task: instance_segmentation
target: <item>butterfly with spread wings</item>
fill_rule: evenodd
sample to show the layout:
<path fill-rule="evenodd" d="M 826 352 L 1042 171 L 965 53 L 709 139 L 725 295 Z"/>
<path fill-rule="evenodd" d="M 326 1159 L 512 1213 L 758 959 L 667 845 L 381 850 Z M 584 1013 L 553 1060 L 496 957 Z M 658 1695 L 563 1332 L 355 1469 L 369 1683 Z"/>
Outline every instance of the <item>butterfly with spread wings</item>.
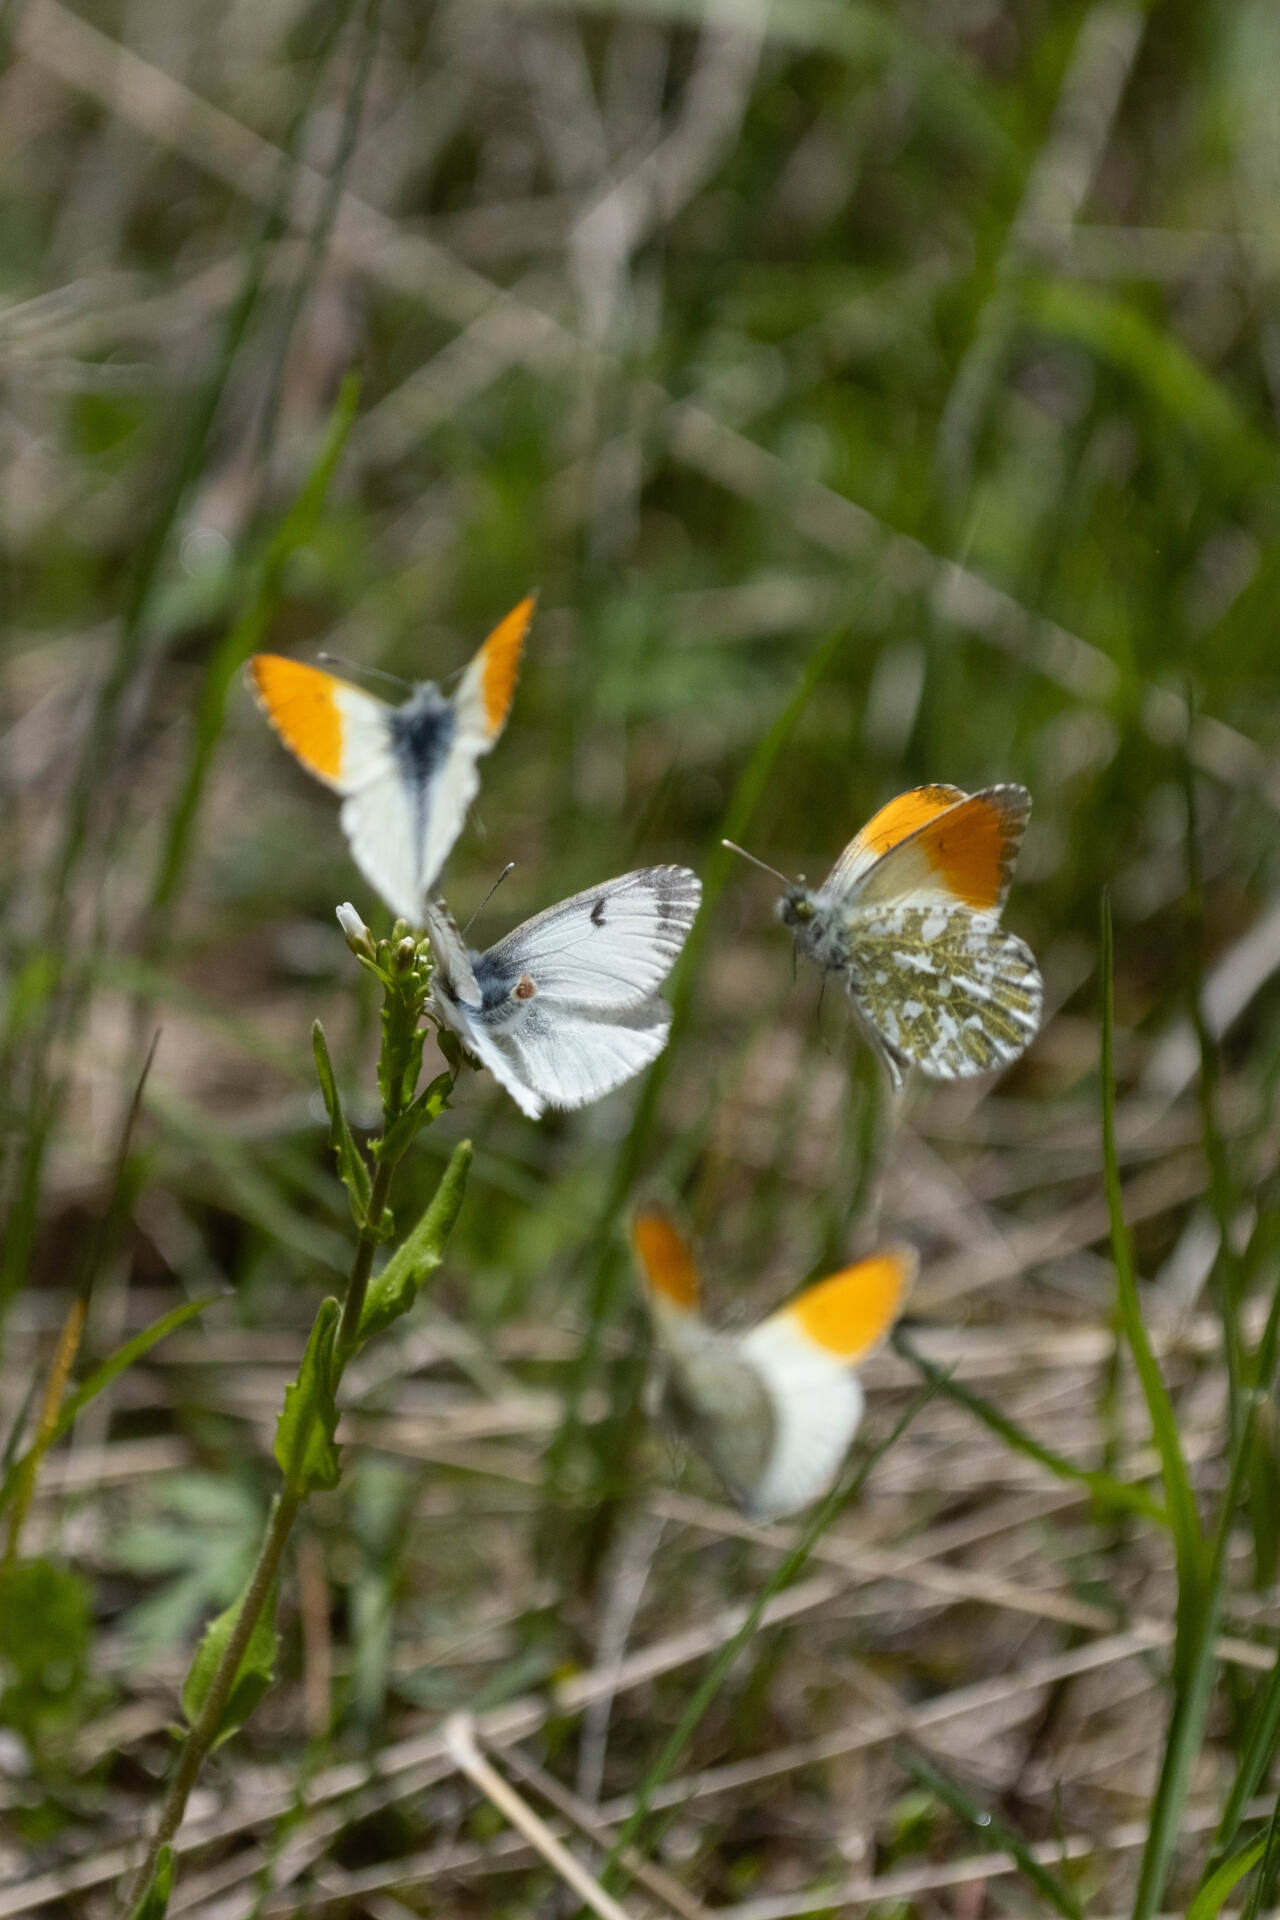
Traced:
<path fill-rule="evenodd" d="M 454 844 L 479 785 L 478 760 L 495 745 L 508 716 L 535 600 L 530 594 L 491 633 L 472 659 L 451 699 L 433 682 L 416 683 L 407 701 L 394 706 L 319 668 L 275 654 L 255 654 L 246 665 L 249 683 L 273 728 L 305 769 L 344 797 L 340 817 L 357 866 L 394 912 L 415 926 L 421 925 L 425 902 Z"/>
<path fill-rule="evenodd" d="M 430 1006 L 533 1119 L 547 1107 L 574 1108 L 602 1097 L 650 1064 L 666 1046 L 671 1011 L 656 991 L 679 955 L 697 912 L 702 886 L 692 871 L 676 865 L 638 870 L 585 891 L 543 911 L 483 952 L 469 951 L 444 903 L 428 904 L 424 915 L 435 961 Z"/>
<path fill-rule="evenodd" d="M 1006 783 L 969 795 L 954 786 L 936 785 L 914 789 L 885 804 L 846 848 L 820 888 L 789 883 L 777 906 L 779 920 L 793 929 L 800 949 L 823 970 L 842 974 L 855 1011 L 897 1089 L 912 1064 L 937 1080 L 959 1079 L 1010 1064 L 1020 1056 L 1038 1031 L 1044 990 L 1034 956 L 1024 942 L 999 924 L 1031 802 L 1026 788 Z"/>
<path fill-rule="evenodd" d="M 832 1485 L 861 1420 L 864 1396 L 854 1369 L 875 1350 L 900 1315 L 917 1270 L 917 1255 L 907 1245 L 885 1249 L 805 1289 L 789 1304 L 740 1336 L 711 1329 L 701 1315 L 699 1277 L 691 1252 L 673 1222 L 658 1209 L 646 1209 L 632 1221 L 632 1241 L 652 1322 L 670 1369 L 669 1394 L 675 1412 L 739 1506 L 754 1520 L 773 1520 L 792 1513 L 821 1496 Z"/>

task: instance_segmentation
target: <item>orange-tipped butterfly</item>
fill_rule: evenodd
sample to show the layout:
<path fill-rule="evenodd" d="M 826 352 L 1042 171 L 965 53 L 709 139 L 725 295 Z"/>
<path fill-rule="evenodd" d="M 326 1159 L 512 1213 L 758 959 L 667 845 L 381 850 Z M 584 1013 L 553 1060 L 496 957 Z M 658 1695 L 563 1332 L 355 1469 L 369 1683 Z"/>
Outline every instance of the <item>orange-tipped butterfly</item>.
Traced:
<path fill-rule="evenodd" d="M 358 867 L 395 913 L 416 926 L 421 924 L 424 902 L 456 840 L 479 784 L 477 761 L 494 746 L 507 720 L 535 599 L 530 594 L 490 634 L 468 665 L 451 699 L 432 682 L 416 683 L 407 701 L 396 707 L 317 667 L 274 654 L 257 654 L 247 664 L 247 677 L 267 717 L 286 746 L 309 772 L 343 796 L 340 818 Z"/>
<path fill-rule="evenodd" d="M 670 1366 L 670 1388 L 676 1409 L 742 1511 L 761 1522 L 789 1515 L 821 1496 L 834 1482 L 863 1414 L 863 1393 L 854 1369 L 879 1345 L 900 1315 L 917 1270 L 917 1254 L 908 1246 L 885 1249 L 813 1285 L 742 1336 L 714 1332 L 700 1315 L 700 1276 L 681 1233 L 664 1213 L 649 1208 L 634 1217 L 632 1239 L 653 1324 Z"/>
<path fill-rule="evenodd" d="M 1032 802 L 1026 788 L 1006 783 L 969 795 L 952 785 L 915 788 L 884 805 L 846 848 L 820 889 L 789 883 L 776 909 L 782 922 L 793 928 L 800 948 L 823 969 L 843 974 L 852 1004 L 897 1088 L 911 1064 L 938 1080 L 965 1077 L 1009 1064 L 1020 1056 L 1038 1031 L 1043 988 L 1034 957 L 1025 943 L 998 923 Z"/>

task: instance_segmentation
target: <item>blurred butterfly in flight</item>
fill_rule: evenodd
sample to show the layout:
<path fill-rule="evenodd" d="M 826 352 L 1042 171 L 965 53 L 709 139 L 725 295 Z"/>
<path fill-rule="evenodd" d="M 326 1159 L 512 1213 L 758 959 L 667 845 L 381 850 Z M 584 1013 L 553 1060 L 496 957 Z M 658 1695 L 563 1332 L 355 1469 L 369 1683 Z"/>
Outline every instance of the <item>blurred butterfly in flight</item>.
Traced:
<path fill-rule="evenodd" d="M 879 1345 L 900 1315 L 917 1270 L 917 1254 L 908 1246 L 885 1249 L 807 1288 L 787 1306 L 735 1337 L 712 1330 L 701 1317 L 699 1272 L 681 1235 L 666 1214 L 652 1208 L 636 1215 L 631 1238 L 653 1324 L 670 1369 L 668 1393 L 674 1410 L 744 1513 L 763 1522 L 791 1514 L 824 1494 L 834 1482 L 863 1414 L 863 1393 L 853 1369 Z"/>
<path fill-rule="evenodd" d="M 998 923 L 1032 801 L 1025 787 L 1004 783 L 969 796 L 955 786 L 935 785 L 911 790 L 886 804 L 847 846 L 821 888 L 789 883 L 776 908 L 781 922 L 794 929 L 798 946 L 825 971 L 842 974 L 856 1013 L 897 1089 L 912 1064 L 936 1079 L 961 1078 L 1008 1065 L 1019 1057 L 1038 1031 L 1044 989 L 1034 957 L 1025 943 Z"/>
<path fill-rule="evenodd" d="M 530 594 L 491 633 L 467 666 L 451 699 L 434 682 L 415 683 L 408 699 L 396 707 L 317 667 L 275 654 L 257 654 L 248 661 L 247 678 L 267 717 L 286 746 L 309 772 L 343 796 L 340 819 L 358 867 L 395 914 L 420 927 L 426 898 L 456 840 L 479 784 L 477 761 L 494 746 L 507 720 L 535 600 Z"/>
<path fill-rule="evenodd" d="M 691 871 L 677 865 L 635 871 L 592 888 L 541 912 L 484 952 L 468 950 L 444 902 L 426 906 L 425 919 L 435 962 L 430 1005 L 532 1119 L 546 1107 L 575 1108 L 604 1096 L 647 1066 L 662 1052 L 670 1027 L 670 1010 L 655 992 L 680 953 L 698 910 L 702 885 Z"/>

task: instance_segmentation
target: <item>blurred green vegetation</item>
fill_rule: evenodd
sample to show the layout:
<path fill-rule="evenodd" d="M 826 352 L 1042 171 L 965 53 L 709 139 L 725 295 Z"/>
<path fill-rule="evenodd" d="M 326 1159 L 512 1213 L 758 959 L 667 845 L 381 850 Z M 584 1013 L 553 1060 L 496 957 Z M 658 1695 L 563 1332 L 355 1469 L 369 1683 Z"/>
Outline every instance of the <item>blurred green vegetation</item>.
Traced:
<path fill-rule="evenodd" d="M 645 1353 L 617 1228 L 633 1191 L 674 1197 L 737 1288 L 712 1311 L 742 1322 L 882 1229 L 922 1247 L 921 1335 L 1039 1445 L 1041 1466 L 942 1394 L 867 1485 L 877 1537 L 902 1541 L 1047 1485 L 1045 1457 L 1151 1488 L 1150 1432 L 1118 1360 L 1098 1131 L 1097 898 L 1114 909 L 1118 1159 L 1143 1304 L 1195 1493 L 1252 1503 L 1224 1571 L 1223 1629 L 1267 1651 L 1220 1683 L 1194 1761 L 1172 1888 L 1189 1899 L 1225 1804 L 1219 1854 L 1252 1847 L 1280 1712 L 1264 1671 L 1274 1643 L 1276 1420 L 1264 1324 L 1276 1282 L 1280 976 L 1280 465 L 1280 15 L 1273 4 L 632 0 L 587 6 L 402 0 L 28 1 L 0 15 L 0 310 L 5 458 L 0 500 L 1 1439 L 11 1457 L 71 1298 L 94 1282 L 79 1376 L 186 1297 L 233 1293 L 85 1408 L 63 1470 L 43 1480 L 23 1545 L 72 1618 L 67 1670 L 6 1666 L 0 1717 L 38 1755 L 35 1777 L 0 1762 L 0 1815 L 46 1848 L 116 1845 L 141 1817 L 198 1620 L 228 1600 L 271 1486 L 270 1425 L 318 1299 L 349 1262 L 349 1209 L 332 1172 L 308 1036 L 321 1017 L 353 1126 L 374 1126 L 377 1001 L 333 924 L 338 900 L 388 926 L 345 854 L 332 799 L 283 756 L 237 679 L 255 645 L 446 680 L 530 585 L 542 593 L 512 718 L 444 880 L 464 920 L 509 859 L 516 869 L 476 921 L 481 943 L 561 895 L 641 861 L 683 859 L 713 883 L 692 962 L 676 982 L 679 1036 L 650 1085 L 534 1127 L 479 1076 L 402 1165 L 395 1207 L 414 1220 L 463 1134 L 477 1145 L 468 1201 L 431 1302 L 355 1388 L 361 1489 L 325 1496 L 311 1536 L 323 1574 L 285 1593 L 280 1693 L 244 1731 L 248 1752 L 304 1774 L 419 1730 L 441 1706 L 499 1702 L 596 1660 L 639 1505 L 662 1496 L 680 1461 L 643 1421 Z M 892 1138 L 839 997 L 793 971 L 765 878 L 712 851 L 726 830 L 786 872 L 820 873 L 879 801 L 934 779 L 1026 782 L 1036 803 L 1007 917 L 1041 958 L 1051 1016 L 1039 1044 L 987 1099 L 921 1089 Z M 968 1855 L 962 1806 L 988 1807 L 1029 1845 L 1088 1831 L 1102 1910 L 1129 1906 L 1137 1856 L 1100 1838 L 1147 1816 L 1168 1705 L 1151 1673 L 1137 1754 L 1085 1764 L 1081 1683 L 1017 1763 L 994 1736 L 947 1799 L 886 1755 L 710 1802 L 663 1858 L 712 1907 Z M 716 1703 L 691 1741 L 700 1767 L 764 1751 L 846 1723 L 859 1650 L 905 1704 L 1051 1652 L 984 1599 L 934 1601 L 898 1632 L 893 1587 L 871 1612 L 832 1610 Z M 1168 1556 L 1138 1497 L 1026 1521 L 1033 1547 L 994 1546 L 987 1572 L 1123 1618 L 1174 1618 Z M 653 1640 L 754 1594 L 778 1555 L 669 1514 L 639 1618 Z M 681 1721 L 683 1674 L 615 1707 L 607 1790 L 633 1794 Z M 332 1845 L 343 1874 L 444 1843 L 456 1808 L 367 1809 Z M 1186 1331 L 1213 1304 L 1260 1363 L 1248 1463 L 1230 1451 L 1222 1337 Z M 437 1911 L 545 1911 L 547 1881 L 507 1869 L 481 1909 L 451 1883 Z M 154 1028 L 161 1042 L 118 1206 L 112 1156 Z M 1039 1391 L 989 1359 L 1000 1340 L 1080 1370 Z M 571 1775 L 577 1723 L 552 1715 L 540 1758 Z M 1207 979 L 1203 1101 L 1187 1007 Z M 77 1609 L 90 1593 L 104 1650 L 88 1676 Z M 886 1430 L 915 1375 L 885 1362 Z"/>

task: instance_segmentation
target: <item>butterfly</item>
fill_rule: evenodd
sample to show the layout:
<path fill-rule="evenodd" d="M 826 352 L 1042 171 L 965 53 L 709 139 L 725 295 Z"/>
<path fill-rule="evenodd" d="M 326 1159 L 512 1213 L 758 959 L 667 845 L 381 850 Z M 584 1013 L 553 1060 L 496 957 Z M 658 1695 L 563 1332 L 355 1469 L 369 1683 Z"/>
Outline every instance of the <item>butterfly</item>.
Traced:
<path fill-rule="evenodd" d="M 689 1247 L 665 1212 L 647 1208 L 633 1219 L 631 1236 L 653 1325 L 670 1367 L 669 1393 L 678 1414 L 736 1502 L 751 1518 L 763 1521 L 783 1517 L 814 1501 L 831 1487 L 862 1417 L 863 1393 L 854 1370 L 881 1342 L 900 1314 L 918 1268 L 917 1254 L 908 1245 L 885 1249 L 811 1286 L 743 1335 L 716 1333 L 701 1316 L 699 1275 Z"/>
<path fill-rule="evenodd" d="M 247 679 L 269 721 L 287 747 L 308 771 L 343 796 L 340 818 L 357 865 L 395 914 L 418 927 L 426 898 L 458 836 L 479 784 L 477 761 L 494 746 L 507 720 L 535 599 L 531 594 L 521 601 L 490 634 L 466 668 L 451 699 L 433 682 L 416 683 L 406 701 L 394 706 L 317 667 L 275 654 L 255 654 L 247 664 Z"/>
<path fill-rule="evenodd" d="M 998 923 L 1032 802 L 1026 788 L 1006 783 L 969 795 L 953 785 L 933 785 L 912 790 L 885 804 L 847 846 L 820 889 L 789 883 L 776 909 L 781 922 L 794 929 L 799 947 L 825 971 L 842 973 L 853 1007 L 897 1089 L 911 1064 L 938 1080 L 965 1077 L 1009 1064 L 1021 1055 L 1039 1028 L 1044 988 L 1033 954 L 1023 941 Z"/>
<path fill-rule="evenodd" d="M 655 991 L 678 957 L 698 911 L 702 884 L 689 869 L 661 865 L 632 872 L 575 895 L 531 918 L 483 953 L 468 950 L 446 905 L 427 905 L 425 919 L 434 959 L 430 1006 L 533 1119 L 547 1107 L 575 1108 L 604 1096 L 652 1062 L 666 1044 L 672 1015 Z"/>

